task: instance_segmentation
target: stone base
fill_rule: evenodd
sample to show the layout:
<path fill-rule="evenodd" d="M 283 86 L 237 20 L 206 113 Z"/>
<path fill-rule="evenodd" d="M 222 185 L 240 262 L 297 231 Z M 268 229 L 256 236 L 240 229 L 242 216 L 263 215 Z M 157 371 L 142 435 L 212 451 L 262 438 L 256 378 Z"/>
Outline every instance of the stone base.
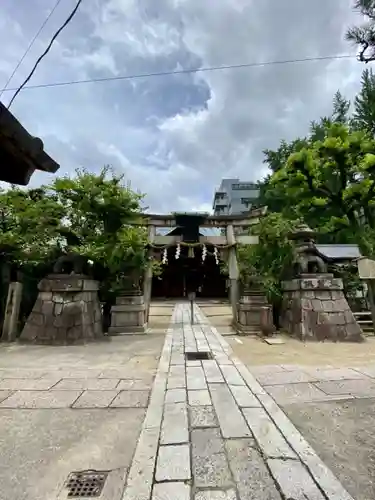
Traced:
<path fill-rule="evenodd" d="M 245 334 L 270 335 L 274 329 L 273 325 L 272 312 L 271 306 L 268 304 L 264 295 L 258 294 L 260 295 L 250 295 L 242 296 L 238 304 L 238 322 L 236 326 L 240 333 Z"/>
<path fill-rule="evenodd" d="M 123 296 L 117 297 L 115 305 L 111 307 L 111 324 L 108 330 L 109 335 L 136 334 L 145 333 L 146 329 L 146 320 L 145 322 L 146 313 L 143 295 L 130 295 L 128 296 Z"/>
<path fill-rule="evenodd" d="M 283 289 L 282 326 L 292 335 L 304 341 L 322 341 L 326 340 L 360 342 L 364 340 L 362 330 L 356 321 L 343 292 L 343 281 L 328 274 L 312 275 L 303 275 L 299 278 L 284 282 Z"/>
<path fill-rule="evenodd" d="M 39 292 L 36 302 L 20 336 L 20 341 L 41 344 L 63 345 L 72 344 L 80 344 L 91 341 L 108 340 L 103 334 L 102 327 L 102 318 L 98 294 L 98 282 L 84 275 L 51 275 L 41 281 L 38 286 Z"/>

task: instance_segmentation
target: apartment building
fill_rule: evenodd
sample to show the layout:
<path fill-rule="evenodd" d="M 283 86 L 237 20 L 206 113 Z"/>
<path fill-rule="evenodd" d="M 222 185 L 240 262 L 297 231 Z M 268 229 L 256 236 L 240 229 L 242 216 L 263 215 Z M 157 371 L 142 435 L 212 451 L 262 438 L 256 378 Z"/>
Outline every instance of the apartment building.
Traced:
<path fill-rule="evenodd" d="M 220 186 L 214 193 L 213 207 L 214 215 L 233 215 L 247 213 L 252 207 L 259 196 L 259 187 L 254 182 L 241 181 L 238 179 L 222 179 Z"/>

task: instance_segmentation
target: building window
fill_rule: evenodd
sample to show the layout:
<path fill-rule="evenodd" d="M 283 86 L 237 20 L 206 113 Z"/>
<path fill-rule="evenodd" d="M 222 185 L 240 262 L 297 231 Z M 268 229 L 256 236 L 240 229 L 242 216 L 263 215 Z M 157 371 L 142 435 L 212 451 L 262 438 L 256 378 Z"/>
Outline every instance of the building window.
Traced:
<path fill-rule="evenodd" d="M 257 189 L 257 185 L 254 183 L 238 183 L 236 184 L 232 184 L 232 189 L 235 190 L 250 190 Z"/>

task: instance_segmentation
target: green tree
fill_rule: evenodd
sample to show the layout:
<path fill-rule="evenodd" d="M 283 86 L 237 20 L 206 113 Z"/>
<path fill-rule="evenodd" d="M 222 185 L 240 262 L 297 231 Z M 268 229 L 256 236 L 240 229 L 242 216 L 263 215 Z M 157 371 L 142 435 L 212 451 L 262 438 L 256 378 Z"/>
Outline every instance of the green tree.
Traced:
<path fill-rule="evenodd" d="M 348 30 L 346 35 L 347 39 L 355 44 L 360 46 L 359 60 L 366 63 L 375 60 L 375 0 L 356 0 L 353 7 L 360 12 L 365 18 L 365 22 L 360 26 L 352 27 Z"/>
<path fill-rule="evenodd" d="M 361 90 L 355 98 L 354 102 L 353 125 L 356 129 L 368 131 L 371 135 L 375 137 L 375 76 L 372 70 L 367 69 L 362 73 Z"/>
<path fill-rule="evenodd" d="M 18 268 L 22 268 L 39 264 L 49 260 L 56 250 L 59 235 L 58 230 L 59 223 L 64 214 L 64 208 L 58 203 L 56 198 L 47 193 L 44 188 L 36 189 L 24 189 L 13 187 L 0 190 L 0 250 L 4 261 Z"/>
<path fill-rule="evenodd" d="M 347 126 L 340 124 L 333 124 L 325 128 L 325 136 L 323 140 L 310 140 L 307 146 L 297 152 L 291 154 L 284 167 L 272 176 L 269 184 L 268 197 L 284 195 L 284 215 L 296 218 L 302 217 L 307 224 L 316 229 L 330 241 L 356 241 L 367 224 L 369 228 L 375 227 L 374 209 L 375 175 L 375 141 L 362 131 L 350 131 Z"/>
<path fill-rule="evenodd" d="M 144 196 L 137 193 L 123 183 L 123 176 L 117 176 L 106 167 L 97 175 L 82 170 L 77 172 L 75 177 L 69 177 L 57 178 L 48 188 L 65 210 L 65 216 L 59 228 L 60 233 L 65 239 L 65 249 L 82 255 L 93 261 L 103 281 L 103 287 L 112 291 L 130 286 L 131 282 L 137 282 L 147 262 L 146 249 L 147 237 L 145 229 L 136 225 L 141 222 L 141 202 Z"/>
<path fill-rule="evenodd" d="M 278 302 L 281 296 L 281 281 L 287 278 L 293 263 L 294 253 L 294 243 L 289 237 L 299 222 L 284 217 L 281 213 L 270 213 L 261 219 L 258 225 L 252 230 L 252 234 L 258 235 L 259 241 L 258 245 L 246 245 L 238 247 L 238 261 L 241 281 L 245 284 L 250 281 L 253 277 L 261 279 L 261 283 L 269 299 L 273 303 Z"/>
<path fill-rule="evenodd" d="M 350 101 L 345 98 L 338 89 L 334 96 L 333 103 L 333 109 L 332 118 L 333 122 L 345 124 L 349 122 L 349 117 Z"/>

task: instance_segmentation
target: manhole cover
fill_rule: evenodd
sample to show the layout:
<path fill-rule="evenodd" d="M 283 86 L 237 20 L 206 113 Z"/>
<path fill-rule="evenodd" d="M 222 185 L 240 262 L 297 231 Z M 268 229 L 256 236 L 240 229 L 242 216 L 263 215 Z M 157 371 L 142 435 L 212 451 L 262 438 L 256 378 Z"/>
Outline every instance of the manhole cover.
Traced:
<path fill-rule="evenodd" d="M 103 487 L 108 475 L 108 471 L 100 471 L 88 470 L 90 471 L 72 472 L 68 477 L 65 486 L 68 490 L 68 498 L 79 497 L 88 498 L 100 496 L 103 489 Z"/>
<path fill-rule="evenodd" d="M 207 360 L 212 359 L 212 353 L 207 351 L 199 351 L 195 352 L 185 352 L 185 356 L 186 360 Z"/>

